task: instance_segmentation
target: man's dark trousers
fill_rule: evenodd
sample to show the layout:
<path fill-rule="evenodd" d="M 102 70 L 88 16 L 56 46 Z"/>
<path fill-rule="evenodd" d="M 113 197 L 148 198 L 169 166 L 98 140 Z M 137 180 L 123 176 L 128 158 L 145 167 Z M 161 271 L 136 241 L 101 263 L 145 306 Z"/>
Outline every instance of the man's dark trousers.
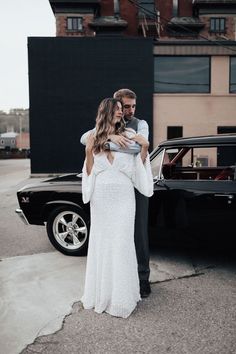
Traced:
<path fill-rule="evenodd" d="M 134 238 L 137 258 L 138 266 L 139 280 L 149 280 L 150 271 L 149 264 L 149 250 L 148 227 L 148 205 L 149 201 L 148 197 L 143 195 L 135 189 L 136 204 L 135 227 Z"/>

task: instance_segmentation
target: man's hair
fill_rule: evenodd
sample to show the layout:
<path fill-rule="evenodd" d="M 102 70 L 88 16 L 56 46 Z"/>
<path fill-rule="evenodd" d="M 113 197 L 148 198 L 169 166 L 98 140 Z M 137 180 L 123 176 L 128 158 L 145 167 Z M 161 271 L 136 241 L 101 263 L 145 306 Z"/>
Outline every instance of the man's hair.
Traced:
<path fill-rule="evenodd" d="M 129 89 L 128 89 L 124 88 L 126 89 L 121 89 L 117 91 L 113 94 L 113 97 L 119 100 L 123 100 L 121 99 L 125 97 L 133 99 L 137 99 L 137 97 L 135 93 Z"/>

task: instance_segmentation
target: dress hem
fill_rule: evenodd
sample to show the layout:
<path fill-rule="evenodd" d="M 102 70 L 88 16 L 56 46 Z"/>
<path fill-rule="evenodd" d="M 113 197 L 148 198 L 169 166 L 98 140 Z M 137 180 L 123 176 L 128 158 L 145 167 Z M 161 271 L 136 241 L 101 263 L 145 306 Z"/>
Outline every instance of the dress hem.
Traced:
<path fill-rule="evenodd" d="M 139 297 L 139 298 L 134 304 L 131 310 L 130 310 L 126 313 L 123 311 L 121 310 L 118 314 L 118 311 L 114 310 L 114 306 L 107 306 L 111 308 L 110 309 L 104 308 L 106 309 L 97 309 L 95 305 L 85 305 L 81 299 L 81 303 L 82 303 L 84 309 L 87 310 L 94 310 L 97 314 L 106 313 L 112 316 L 122 318 L 128 318 L 133 312 L 136 309 L 138 302 L 142 301 L 141 297 Z"/>

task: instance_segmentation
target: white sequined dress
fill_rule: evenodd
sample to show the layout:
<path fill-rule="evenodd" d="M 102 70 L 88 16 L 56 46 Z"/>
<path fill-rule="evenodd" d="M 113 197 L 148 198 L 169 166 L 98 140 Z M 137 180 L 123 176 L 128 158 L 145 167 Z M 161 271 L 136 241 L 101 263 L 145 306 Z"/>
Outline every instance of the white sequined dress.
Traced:
<path fill-rule="evenodd" d="M 85 309 L 93 309 L 99 313 L 106 312 L 114 316 L 126 318 L 131 314 L 140 299 L 137 263 L 134 241 L 135 200 L 134 187 L 138 189 L 143 195 L 150 196 L 153 194 L 153 182 L 149 158 L 148 156 L 144 165 L 141 159 L 140 154 L 134 155 L 117 152 L 113 152 L 114 159 L 112 164 L 108 159 L 105 153 L 94 155 L 94 164 L 90 175 L 88 176 L 86 172 L 85 161 L 83 169 L 82 190 L 84 203 L 90 202 L 91 218 L 91 222 L 87 262 L 84 293 L 81 300 Z"/>

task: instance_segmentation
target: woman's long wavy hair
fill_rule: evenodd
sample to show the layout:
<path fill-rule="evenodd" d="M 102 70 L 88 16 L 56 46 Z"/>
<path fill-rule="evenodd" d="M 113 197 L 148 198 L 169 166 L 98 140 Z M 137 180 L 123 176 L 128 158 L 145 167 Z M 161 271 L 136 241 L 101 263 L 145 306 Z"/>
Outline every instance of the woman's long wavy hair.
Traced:
<path fill-rule="evenodd" d="M 121 134 L 125 129 L 125 124 L 123 119 L 119 122 L 115 124 L 113 120 L 114 118 L 114 114 L 116 110 L 118 102 L 122 104 L 120 100 L 113 98 L 106 98 L 99 104 L 96 120 L 96 129 L 94 145 L 94 153 L 98 153 L 105 150 L 105 144 L 107 141 L 109 134 Z"/>

